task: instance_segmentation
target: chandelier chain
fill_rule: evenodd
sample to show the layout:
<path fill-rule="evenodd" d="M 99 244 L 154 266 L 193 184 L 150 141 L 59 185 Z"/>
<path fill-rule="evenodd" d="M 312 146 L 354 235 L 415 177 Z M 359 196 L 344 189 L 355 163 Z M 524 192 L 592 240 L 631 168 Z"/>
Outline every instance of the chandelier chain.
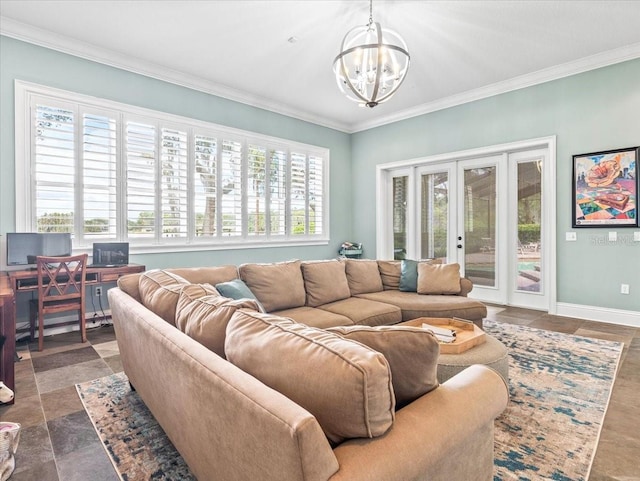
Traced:
<path fill-rule="evenodd" d="M 370 0 L 370 7 L 369 24 L 367 25 L 371 26 L 373 24 L 372 7 L 372 0 Z"/>

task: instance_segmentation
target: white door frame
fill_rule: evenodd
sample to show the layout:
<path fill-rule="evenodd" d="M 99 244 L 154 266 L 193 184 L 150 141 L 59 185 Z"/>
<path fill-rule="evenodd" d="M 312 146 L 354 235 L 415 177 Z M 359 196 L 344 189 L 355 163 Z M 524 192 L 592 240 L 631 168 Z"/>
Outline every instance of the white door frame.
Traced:
<path fill-rule="evenodd" d="M 548 247 L 545 256 L 549 272 L 546 286 L 549 294 L 548 303 L 548 313 L 557 314 L 557 285 L 555 272 L 556 258 L 556 136 L 550 136 L 483 147 L 419 158 L 380 164 L 376 166 L 376 186 L 378 194 L 376 201 L 376 258 L 381 259 L 393 259 L 393 239 L 388 234 L 388 221 L 391 217 L 391 206 L 388 201 L 389 197 L 388 186 L 392 171 L 398 171 L 403 168 L 407 168 L 409 172 L 413 172 L 419 166 L 469 159 L 494 155 L 514 153 L 520 151 L 540 148 L 548 150 L 548 158 L 543 169 L 542 185 L 544 202 L 543 207 L 543 216 L 546 220 L 543 244 Z M 409 185 L 415 184 L 410 181 Z"/>

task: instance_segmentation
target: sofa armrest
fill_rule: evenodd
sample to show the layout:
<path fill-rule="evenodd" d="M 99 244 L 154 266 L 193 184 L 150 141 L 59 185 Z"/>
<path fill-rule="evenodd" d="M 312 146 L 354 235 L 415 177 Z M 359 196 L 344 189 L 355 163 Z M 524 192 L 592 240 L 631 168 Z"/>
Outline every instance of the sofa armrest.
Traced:
<path fill-rule="evenodd" d="M 467 297 L 468 293 L 472 292 L 473 286 L 473 285 L 472 281 L 466 278 L 461 278 L 460 281 L 461 292 L 457 295 Z"/>
<path fill-rule="evenodd" d="M 396 419 L 391 429 L 383 436 L 371 439 L 357 439 L 346 441 L 333 449 L 341 468 L 329 481 L 395 481 L 418 480 L 440 481 L 461 480 L 470 481 L 491 480 L 493 471 L 494 420 L 506 407 L 508 400 L 508 390 L 502 378 L 492 370 L 484 366 L 475 365 L 461 372 L 433 391 L 424 395 L 396 413 Z"/>

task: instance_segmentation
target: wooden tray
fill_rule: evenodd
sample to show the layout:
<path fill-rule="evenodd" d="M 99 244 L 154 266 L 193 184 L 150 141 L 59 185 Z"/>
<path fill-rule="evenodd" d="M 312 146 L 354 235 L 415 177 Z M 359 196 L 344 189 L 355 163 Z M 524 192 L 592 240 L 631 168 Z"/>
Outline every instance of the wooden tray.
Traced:
<path fill-rule="evenodd" d="M 421 327 L 423 323 L 450 329 L 455 330 L 456 334 L 456 340 L 451 343 L 446 343 L 440 342 L 440 354 L 459 354 L 485 342 L 485 332 L 473 323 L 465 320 L 453 318 L 435 318 L 421 317 L 408 322 L 412 323 L 416 327 Z"/>

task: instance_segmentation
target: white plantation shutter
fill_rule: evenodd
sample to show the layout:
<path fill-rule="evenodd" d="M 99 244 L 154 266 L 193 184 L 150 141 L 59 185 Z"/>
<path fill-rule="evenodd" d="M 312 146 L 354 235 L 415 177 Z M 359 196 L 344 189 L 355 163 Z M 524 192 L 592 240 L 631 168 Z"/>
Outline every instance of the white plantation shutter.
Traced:
<path fill-rule="evenodd" d="M 287 225 L 286 222 L 286 212 L 287 190 L 286 175 L 287 159 L 286 152 L 281 150 L 273 150 L 270 152 L 269 173 L 269 207 L 270 231 L 271 235 L 282 235 L 286 234 Z"/>
<path fill-rule="evenodd" d="M 126 122 L 126 168 L 127 178 L 126 195 L 128 232 L 129 238 L 154 238 L 156 230 L 156 177 L 155 173 L 156 163 L 156 128 L 152 125 L 135 122 Z"/>
<path fill-rule="evenodd" d="M 82 199 L 83 213 L 83 236 L 88 241 L 98 240 L 108 238 L 113 239 L 117 238 L 116 160 L 117 148 L 116 129 L 117 123 L 114 115 L 102 115 L 91 113 L 83 113 L 82 118 L 82 151 L 83 193 Z"/>
<path fill-rule="evenodd" d="M 221 172 L 221 196 L 222 236 L 242 236 L 242 145 L 239 141 L 224 140 L 222 147 L 222 154 L 220 170 Z"/>
<path fill-rule="evenodd" d="M 323 195 L 324 189 L 323 166 L 323 158 L 315 156 L 310 156 L 308 166 L 308 194 L 309 202 L 308 206 L 309 230 L 309 234 L 319 234 L 323 232 L 323 224 L 324 200 Z"/>
<path fill-rule="evenodd" d="M 162 132 L 161 169 L 161 192 L 162 236 L 173 238 L 186 238 L 188 234 L 187 229 L 188 212 L 187 207 L 187 180 L 188 176 L 187 153 L 187 132 L 164 128 Z"/>
<path fill-rule="evenodd" d="M 74 249 L 90 247 L 92 242 L 109 240 L 130 242 L 138 248 L 184 245 L 238 247 L 289 243 L 301 245 L 328 241 L 327 191 L 329 150 L 129 105 L 22 82 L 16 80 L 16 133 L 16 230 L 73 233 Z"/>
<path fill-rule="evenodd" d="M 257 235 L 262 235 L 266 233 L 267 186 L 266 185 L 266 148 L 252 145 L 249 145 L 248 149 L 247 196 L 248 224 L 248 234 L 252 236 Z"/>
<path fill-rule="evenodd" d="M 217 230 L 217 148 L 218 144 L 216 138 L 211 137 L 204 135 L 195 135 L 194 139 L 195 147 L 194 192 L 195 225 L 196 227 L 195 235 L 208 237 L 216 235 Z"/>
<path fill-rule="evenodd" d="M 75 113 L 69 109 L 44 105 L 36 105 L 34 111 L 35 143 L 34 147 L 35 161 L 32 178 L 33 189 L 35 190 L 34 202 L 36 232 L 74 232 L 75 182 L 76 155 L 75 150 Z"/>

